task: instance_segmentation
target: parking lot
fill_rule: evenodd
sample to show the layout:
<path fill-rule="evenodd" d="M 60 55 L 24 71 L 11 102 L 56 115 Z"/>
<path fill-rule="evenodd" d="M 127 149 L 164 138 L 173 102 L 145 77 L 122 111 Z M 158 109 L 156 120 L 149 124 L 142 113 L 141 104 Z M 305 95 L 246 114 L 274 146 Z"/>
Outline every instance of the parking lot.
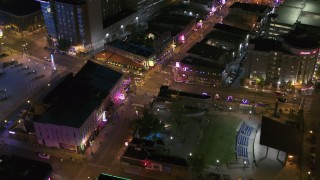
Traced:
<path fill-rule="evenodd" d="M 52 70 L 51 64 L 49 62 L 27 58 L 17 54 L 14 54 L 0 59 L 0 63 L 3 74 L 0 77 L 0 84 L 1 96 L 4 97 L 0 102 L 0 123 L 4 123 L 5 117 L 15 111 L 20 111 L 20 109 L 17 109 L 20 105 L 27 102 L 32 103 L 31 97 L 41 90 L 50 86 L 51 80 L 57 75 Z M 8 67 L 2 68 L 2 64 L 6 62 L 13 62 Z M 17 119 L 11 119 L 14 121 Z M 12 120 L 7 120 L 8 122 Z"/>

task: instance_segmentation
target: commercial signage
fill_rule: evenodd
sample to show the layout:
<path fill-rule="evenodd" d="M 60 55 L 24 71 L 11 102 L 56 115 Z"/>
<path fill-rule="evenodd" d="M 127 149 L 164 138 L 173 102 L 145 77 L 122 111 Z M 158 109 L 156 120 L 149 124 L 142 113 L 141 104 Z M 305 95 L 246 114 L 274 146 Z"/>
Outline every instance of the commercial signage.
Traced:
<path fill-rule="evenodd" d="M 316 50 L 312 51 L 302 51 L 301 50 L 300 55 L 307 55 L 314 54 L 318 52 L 319 51 Z"/>

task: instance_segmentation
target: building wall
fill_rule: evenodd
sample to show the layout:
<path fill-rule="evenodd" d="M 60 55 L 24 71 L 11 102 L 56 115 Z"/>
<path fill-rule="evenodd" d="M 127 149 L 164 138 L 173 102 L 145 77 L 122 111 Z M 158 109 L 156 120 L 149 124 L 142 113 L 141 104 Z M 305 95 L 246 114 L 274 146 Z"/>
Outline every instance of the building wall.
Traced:
<path fill-rule="evenodd" d="M 84 150 L 86 146 L 88 146 L 97 129 L 99 125 L 102 121 L 99 117 L 101 112 L 105 111 L 106 107 L 110 101 L 115 101 L 113 102 L 118 103 L 116 97 L 119 92 L 123 92 L 125 86 L 123 82 L 125 77 L 119 78 L 119 80 L 110 91 L 108 95 L 100 105 L 100 106 L 96 108 L 79 128 L 72 127 L 70 126 L 51 124 L 48 123 L 34 122 L 35 133 L 37 138 L 37 143 L 50 147 L 54 147 L 62 149 L 67 149 L 76 152 L 80 153 L 80 150 Z"/>
<path fill-rule="evenodd" d="M 57 38 L 58 37 L 57 33 L 57 29 L 55 21 L 55 17 L 54 10 L 53 6 L 50 1 L 40 1 L 41 8 L 45 23 L 46 28 L 49 36 Z"/>
<path fill-rule="evenodd" d="M 6 26 L 10 26 L 9 28 L 14 31 L 18 33 L 24 34 L 32 32 L 43 27 L 44 23 L 44 20 L 42 14 L 40 10 L 24 16 L 17 16 L 13 14 L 5 12 L 0 10 L 0 23 L 4 24 Z"/>
<path fill-rule="evenodd" d="M 289 54 L 281 52 L 269 52 L 261 51 L 249 50 L 247 54 L 246 67 L 246 76 L 251 79 L 255 79 L 260 77 L 264 78 L 267 82 L 275 84 L 279 82 L 286 82 L 291 81 L 298 84 L 305 83 L 312 79 L 313 74 L 316 61 L 314 57 L 310 56 L 300 56 L 292 54 Z"/>

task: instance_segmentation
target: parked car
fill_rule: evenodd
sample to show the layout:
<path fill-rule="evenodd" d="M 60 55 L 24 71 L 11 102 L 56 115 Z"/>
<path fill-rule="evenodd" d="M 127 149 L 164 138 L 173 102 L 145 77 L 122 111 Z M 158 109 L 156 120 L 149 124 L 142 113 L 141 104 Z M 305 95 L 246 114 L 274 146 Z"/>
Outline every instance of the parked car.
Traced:
<path fill-rule="evenodd" d="M 287 99 L 283 97 L 280 97 L 276 99 L 280 102 L 286 103 L 287 101 Z"/>
<path fill-rule="evenodd" d="M 24 118 L 26 116 L 27 112 L 28 111 L 24 109 L 20 111 L 18 115 L 20 117 Z"/>
<path fill-rule="evenodd" d="M 316 143 L 316 137 L 317 136 L 313 135 L 311 137 L 311 143 L 314 144 Z"/>
<path fill-rule="evenodd" d="M 38 156 L 45 159 L 50 159 L 50 155 L 45 153 L 38 153 Z"/>
<path fill-rule="evenodd" d="M 310 155 L 315 157 L 316 155 L 316 153 L 315 149 L 316 151 L 315 147 L 311 147 L 310 150 Z"/>

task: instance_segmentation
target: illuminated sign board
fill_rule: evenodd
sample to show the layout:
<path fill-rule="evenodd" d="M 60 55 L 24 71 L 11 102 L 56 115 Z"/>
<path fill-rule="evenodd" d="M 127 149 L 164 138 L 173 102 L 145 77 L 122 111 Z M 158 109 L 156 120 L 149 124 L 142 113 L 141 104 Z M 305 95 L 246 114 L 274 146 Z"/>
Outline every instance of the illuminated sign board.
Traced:
<path fill-rule="evenodd" d="M 319 51 L 316 50 L 312 51 L 302 51 L 301 50 L 300 55 L 307 55 L 314 54 L 318 52 Z"/>

